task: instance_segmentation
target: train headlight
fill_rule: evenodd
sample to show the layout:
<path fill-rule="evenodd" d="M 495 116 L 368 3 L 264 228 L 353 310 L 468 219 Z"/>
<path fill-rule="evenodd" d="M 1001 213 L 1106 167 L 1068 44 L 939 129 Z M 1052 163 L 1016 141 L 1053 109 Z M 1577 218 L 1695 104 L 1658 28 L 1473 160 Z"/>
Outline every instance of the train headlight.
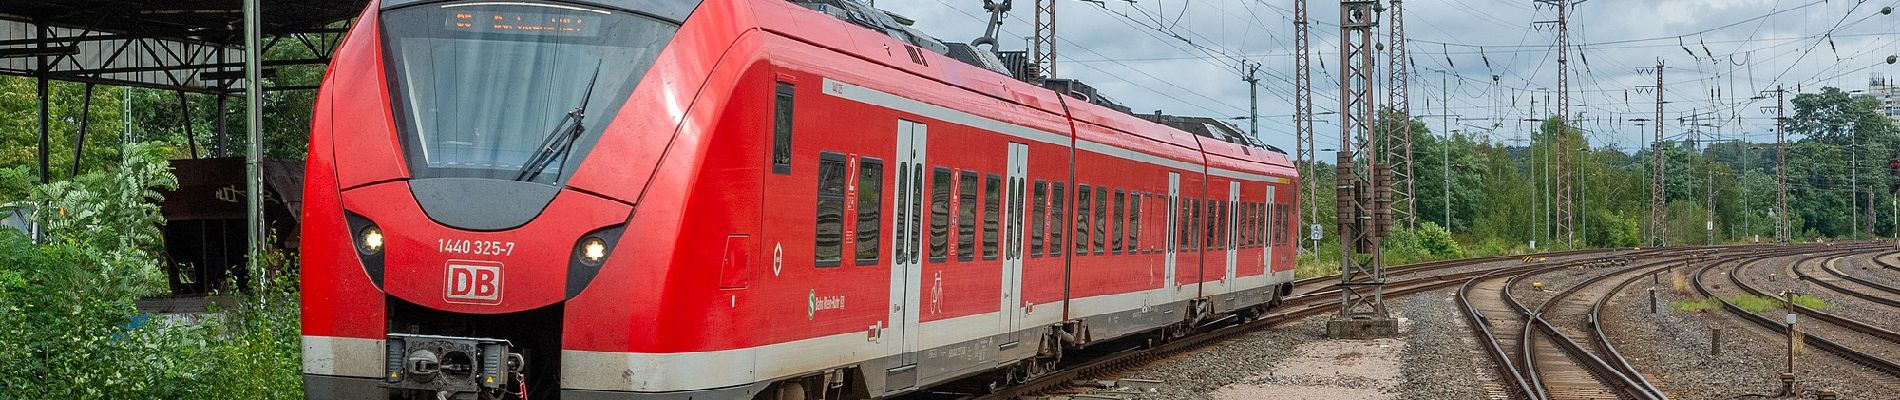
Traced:
<path fill-rule="evenodd" d="M 607 254 L 607 246 L 605 241 L 597 237 L 589 237 L 581 242 L 581 255 L 582 261 L 592 265 L 598 265 L 603 261 Z"/>
<path fill-rule="evenodd" d="M 580 240 L 575 243 L 569 259 L 566 293 L 568 299 L 572 299 L 588 286 L 601 272 L 607 259 L 613 256 L 616 251 L 616 245 L 627 226 L 619 225 L 596 230 L 580 236 Z"/>
<path fill-rule="evenodd" d="M 384 245 L 384 236 L 381 230 L 377 226 L 371 225 L 362 229 L 358 235 L 358 240 L 359 246 L 366 254 L 375 254 L 380 252 Z"/>

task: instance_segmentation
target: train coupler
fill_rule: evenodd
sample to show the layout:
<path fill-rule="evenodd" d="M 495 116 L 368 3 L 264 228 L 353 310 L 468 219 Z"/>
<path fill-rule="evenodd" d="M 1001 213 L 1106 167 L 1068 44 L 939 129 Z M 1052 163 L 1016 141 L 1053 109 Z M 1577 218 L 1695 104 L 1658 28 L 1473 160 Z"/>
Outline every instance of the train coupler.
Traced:
<path fill-rule="evenodd" d="M 503 399 L 511 377 L 519 376 L 524 366 L 524 357 L 514 349 L 510 341 L 498 339 L 402 334 L 389 334 L 386 343 L 386 372 L 383 387 L 398 391 L 436 392 L 438 398 L 477 400 Z"/>

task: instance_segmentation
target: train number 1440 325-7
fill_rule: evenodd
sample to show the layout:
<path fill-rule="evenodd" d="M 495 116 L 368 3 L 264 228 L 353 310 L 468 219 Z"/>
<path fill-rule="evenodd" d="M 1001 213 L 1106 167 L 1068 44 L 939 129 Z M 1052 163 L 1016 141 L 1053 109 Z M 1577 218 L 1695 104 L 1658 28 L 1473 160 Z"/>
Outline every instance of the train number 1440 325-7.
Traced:
<path fill-rule="evenodd" d="M 450 254 L 488 256 L 510 256 L 516 245 L 515 242 L 460 239 L 438 239 L 438 248 L 441 253 Z"/>

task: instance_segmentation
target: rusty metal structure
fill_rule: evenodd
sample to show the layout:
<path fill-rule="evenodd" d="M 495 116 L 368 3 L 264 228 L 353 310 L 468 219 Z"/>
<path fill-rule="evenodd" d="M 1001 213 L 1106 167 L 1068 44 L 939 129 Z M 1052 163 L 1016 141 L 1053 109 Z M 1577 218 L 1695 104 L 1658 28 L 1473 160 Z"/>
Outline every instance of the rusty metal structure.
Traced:
<path fill-rule="evenodd" d="M 1558 71 L 1556 109 L 1558 125 L 1550 152 L 1552 165 L 1554 199 L 1553 203 L 1555 232 L 1553 239 L 1575 248 L 1573 181 L 1568 160 L 1574 151 L 1570 142 L 1570 123 L 1573 117 L 1570 112 L 1569 73 L 1568 65 L 1569 57 L 1568 17 L 1571 6 L 1582 2 L 1582 0 L 1535 0 L 1539 3 L 1554 5 L 1557 16 L 1555 23 L 1557 34 L 1557 65 Z"/>
<path fill-rule="evenodd" d="M 1341 248 L 1340 268 L 1342 304 L 1338 319 L 1374 319 L 1389 318 L 1389 313 L 1382 301 L 1385 279 L 1380 253 L 1381 239 L 1390 227 L 1390 169 L 1380 162 L 1379 149 L 1372 126 L 1377 110 L 1373 96 L 1376 67 L 1373 31 L 1377 28 L 1379 8 L 1378 0 L 1341 0 L 1340 100 L 1341 144 L 1336 161 L 1336 215 Z"/>
<path fill-rule="evenodd" d="M 1402 0 L 1390 0 L 1388 9 L 1387 72 L 1388 90 L 1386 100 L 1388 110 L 1396 116 L 1396 121 L 1386 121 L 1384 163 L 1392 168 L 1394 179 L 1392 190 L 1393 200 L 1390 206 L 1395 220 L 1394 224 L 1410 229 L 1416 228 L 1416 195 L 1413 168 L 1413 154 L 1411 128 L 1412 115 L 1409 105 L 1409 76 Z"/>
<path fill-rule="evenodd" d="M 1665 64 L 1659 61 L 1654 71 L 1656 78 L 1654 89 L 1656 95 L 1654 125 L 1654 138 L 1652 150 L 1653 155 L 1650 214 L 1648 220 L 1649 230 L 1648 247 L 1662 247 L 1666 245 L 1667 235 L 1666 184 L 1667 167 L 1666 150 L 1664 139 L 1664 74 Z"/>
<path fill-rule="evenodd" d="M 1776 121 L 1777 148 L 1776 159 L 1777 204 L 1776 209 L 1776 240 L 1780 243 L 1787 243 L 1791 241 L 1787 190 L 1788 186 L 1787 175 L 1785 125 L 1786 120 L 1785 111 L 1785 91 L 1779 84 L 1775 90 L 1777 102 Z"/>
<path fill-rule="evenodd" d="M 1035 34 L 1032 49 L 1033 64 L 1036 72 L 1033 76 L 1057 77 L 1056 61 L 1057 53 L 1055 47 L 1056 36 L 1055 13 L 1057 0 L 1037 0 L 1035 5 L 1034 26 Z"/>
<path fill-rule="evenodd" d="M 1311 177 L 1315 160 L 1314 127 L 1309 22 L 1307 15 L 1308 0 L 1294 0 L 1295 54 L 1295 128 L 1296 162 L 1302 177 Z M 1302 179 L 1300 190 L 1302 206 L 1306 213 L 1305 222 L 1316 223 L 1319 219 L 1317 212 L 1318 206 L 1314 204 L 1316 179 Z M 1318 240 L 1307 239 L 1311 236 L 1302 236 L 1299 240 L 1312 243 L 1311 252 L 1318 253 Z"/>
<path fill-rule="evenodd" d="M 324 1 L 315 0 L 239 1 L 129 2 L 116 0 L 0 1 L 0 74 L 34 79 L 37 91 L 38 176 L 41 183 L 53 181 L 51 141 L 53 133 L 52 82 L 71 82 L 85 85 L 74 132 L 71 176 L 77 176 L 88 133 L 94 127 L 89 117 L 98 85 L 176 92 L 190 158 L 244 156 L 246 231 L 249 254 L 256 255 L 264 245 L 267 222 L 263 213 L 262 130 L 263 92 L 316 89 L 314 85 L 294 86 L 271 83 L 283 68 L 320 68 L 329 62 L 330 53 L 341 40 L 348 20 L 362 10 L 368 0 Z M 215 96 L 216 120 L 211 138 L 193 130 L 190 94 Z M 232 99 L 242 99 L 246 107 L 242 149 L 229 128 L 227 110 Z M 306 56 L 265 60 L 263 55 L 274 49 L 300 46 Z"/>

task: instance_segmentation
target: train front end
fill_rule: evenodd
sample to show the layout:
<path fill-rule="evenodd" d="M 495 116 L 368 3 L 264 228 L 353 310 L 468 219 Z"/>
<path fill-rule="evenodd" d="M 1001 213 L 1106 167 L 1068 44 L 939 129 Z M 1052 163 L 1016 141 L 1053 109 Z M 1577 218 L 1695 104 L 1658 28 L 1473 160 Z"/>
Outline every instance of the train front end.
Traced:
<path fill-rule="evenodd" d="M 372 1 L 336 54 L 318 99 L 309 149 L 302 262 L 304 380 L 309 399 L 456 399 L 575 398 L 572 354 L 585 349 L 629 350 L 654 333 L 632 328 L 661 306 L 671 242 L 664 233 L 680 225 L 668 205 L 677 194 L 654 194 L 667 178 L 667 154 L 680 132 L 694 129 L 687 113 L 719 56 L 735 39 L 730 5 L 701 7 L 698 1 L 661 0 Z M 696 27 L 684 21 L 704 14 L 714 21 Z"/>

